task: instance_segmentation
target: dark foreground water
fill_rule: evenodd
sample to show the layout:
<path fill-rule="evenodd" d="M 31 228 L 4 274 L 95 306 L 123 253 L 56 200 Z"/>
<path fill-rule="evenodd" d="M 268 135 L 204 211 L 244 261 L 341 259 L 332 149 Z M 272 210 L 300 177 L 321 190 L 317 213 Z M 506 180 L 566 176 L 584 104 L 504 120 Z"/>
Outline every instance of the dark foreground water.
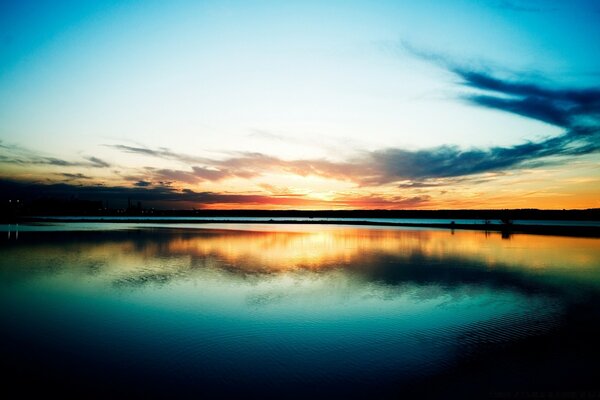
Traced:
<path fill-rule="evenodd" d="M 441 398 L 600 398 L 600 239 L 547 236 L 487 234 L 483 232 L 335 226 L 213 224 L 209 226 L 70 223 L 27 226 L 1 226 L 0 257 L 0 337 L 3 391 L 73 393 L 89 397 L 116 395 L 214 397 L 331 397 L 388 398 L 414 396 Z"/>

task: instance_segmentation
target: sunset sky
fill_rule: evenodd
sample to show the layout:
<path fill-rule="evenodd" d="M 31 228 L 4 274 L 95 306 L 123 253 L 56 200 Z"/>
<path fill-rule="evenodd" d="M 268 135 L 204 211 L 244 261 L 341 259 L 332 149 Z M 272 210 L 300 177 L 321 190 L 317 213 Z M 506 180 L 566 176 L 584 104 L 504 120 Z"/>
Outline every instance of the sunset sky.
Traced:
<path fill-rule="evenodd" d="M 145 205 L 166 208 L 357 209 L 516 208 L 600 208 L 600 1 L 505 0 L 409 1 L 40 1 L 16 0 L 0 2 L 0 189 L 3 197 L 58 197 L 63 196 L 123 202 L 130 198 Z"/>

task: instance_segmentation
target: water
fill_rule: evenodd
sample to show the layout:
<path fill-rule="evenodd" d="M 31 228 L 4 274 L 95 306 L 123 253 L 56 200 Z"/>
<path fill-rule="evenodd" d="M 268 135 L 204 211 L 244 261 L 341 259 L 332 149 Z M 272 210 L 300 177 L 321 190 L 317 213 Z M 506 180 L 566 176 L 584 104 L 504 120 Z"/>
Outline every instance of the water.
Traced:
<path fill-rule="evenodd" d="M 501 220 L 467 219 L 443 219 L 421 218 L 362 218 L 312 217 L 240 217 L 228 216 L 224 217 L 220 216 L 210 217 L 190 217 L 184 216 L 180 217 L 164 216 L 112 216 L 108 217 L 90 216 L 42 216 L 34 218 L 50 221 L 56 220 L 67 221 L 71 220 L 84 221 L 95 221 L 103 218 L 108 220 L 121 221 L 167 222 L 172 221 L 206 222 L 223 221 L 245 221 L 268 222 L 275 221 L 316 222 L 318 221 L 347 223 L 360 222 L 402 224 L 439 225 L 446 225 L 452 222 L 457 224 L 472 225 L 502 225 Z M 600 227 L 600 221 L 560 220 L 512 220 L 514 224 L 528 225 L 559 226 L 589 226 Z"/>
<path fill-rule="evenodd" d="M 268 224 L 155 225 L 88 222 L 1 226 L 6 233 L 0 247 L 0 305 L 3 381 L 21 391 L 38 386 L 50 392 L 102 395 L 126 394 L 170 396 L 353 397 L 391 398 L 403 395 L 429 395 L 433 397 L 497 397 L 528 391 L 563 393 L 597 389 L 600 327 L 600 239 L 513 234 L 509 239 L 483 232 L 422 229 Z"/>

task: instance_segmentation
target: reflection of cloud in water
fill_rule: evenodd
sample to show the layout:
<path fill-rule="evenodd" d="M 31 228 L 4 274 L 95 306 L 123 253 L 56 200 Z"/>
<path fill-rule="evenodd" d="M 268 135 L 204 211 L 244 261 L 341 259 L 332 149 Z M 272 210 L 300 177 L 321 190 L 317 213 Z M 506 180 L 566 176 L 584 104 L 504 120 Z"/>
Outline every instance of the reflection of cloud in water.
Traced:
<path fill-rule="evenodd" d="M 4 243 L 2 250 L 5 255 L 1 273 L 9 278 L 21 275 L 31 278 L 31 273 L 53 275 L 67 274 L 74 279 L 92 279 L 100 284 L 108 283 L 124 290 L 151 285 L 164 285 L 175 281 L 208 279 L 207 276 L 217 276 L 233 285 L 256 285 L 283 276 L 297 283 L 312 279 L 327 282 L 332 291 L 346 284 L 345 292 L 358 291 L 364 296 L 396 297 L 399 290 L 402 294 L 412 285 L 419 285 L 423 289 L 413 295 L 424 299 L 450 293 L 454 296 L 466 296 L 465 292 L 447 290 L 457 286 L 470 285 L 471 289 L 482 286 L 509 287 L 527 293 L 540 290 L 535 279 L 543 274 L 558 273 L 571 278 L 595 276 L 600 264 L 600 247 L 597 239 L 590 239 L 516 235 L 509 242 L 496 235 L 487 236 L 480 232 L 457 232 L 452 236 L 446 231 L 427 230 L 371 229 L 348 227 L 312 227 L 303 231 L 256 231 L 205 229 L 143 229 L 127 231 L 83 232 L 27 232 L 19 242 Z M 262 300 L 253 300 L 256 304 L 277 301 L 281 294 L 264 295 Z M 357 289 L 375 287 L 370 293 Z M 11 269 L 11 265 L 19 265 L 19 271 Z M 287 297 L 293 292 L 293 287 L 288 287 Z M 577 256 L 573 258 L 573 249 L 577 249 Z"/>

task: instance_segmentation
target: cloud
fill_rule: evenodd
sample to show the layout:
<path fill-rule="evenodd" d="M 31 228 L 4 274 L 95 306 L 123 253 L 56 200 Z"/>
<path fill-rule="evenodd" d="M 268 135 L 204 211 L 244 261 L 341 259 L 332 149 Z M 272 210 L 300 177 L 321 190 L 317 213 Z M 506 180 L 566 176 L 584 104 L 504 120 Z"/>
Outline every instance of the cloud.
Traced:
<path fill-rule="evenodd" d="M 108 167 L 110 167 L 110 164 L 103 160 L 96 157 L 90 156 L 92 157 L 85 157 L 85 159 L 89 161 L 91 164 L 91 166 L 103 168 Z"/>
<path fill-rule="evenodd" d="M 237 193 L 223 193 L 203 191 L 196 191 L 189 189 L 178 189 L 168 186 L 151 186 L 149 182 L 142 181 L 132 187 L 95 185 L 75 185 L 67 183 L 51 183 L 27 182 L 8 179 L 0 179 L 0 198 L 45 199 L 67 199 L 76 198 L 86 200 L 108 201 L 114 206 L 119 204 L 124 207 L 128 199 L 144 202 L 145 206 L 183 209 L 200 208 L 214 206 L 229 208 L 241 208 L 248 207 L 259 208 L 263 207 L 336 208 L 342 207 L 349 208 L 407 208 L 427 205 L 430 200 L 428 196 L 407 197 L 395 196 L 389 198 L 375 195 L 358 196 L 353 194 L 342 194 L 329 201 L 294 195 L 268 195 Z"/>
<path fill-rule="evenodd" d="M 378 195 L 367 195 L 359 196 L 351 194 L 350 195 L 338 196 L 333 199 L 332 204 L 339 206 L 343 206 L 353 208 L 387 209 L 394 208 L 412 208 L 426 206 L 431 203 L 431 197 L 427 195 L 410 197 L 400 196 L 385 197 Z"/>
<path fill-rule="evenodd" d="M 195 176 L 204 180 L 213 181 L 218 181 L 228 177 L 232 176 L 232 174 L 225 170 L 213 169 L 202 167 L 194 166 L 192 168 L 194 176 Z"/>
<path fill-rule="evenodd" d="M 408 42 L 402 40 L 397 46 L 411 55 L 436 65 L 454 74 L 460 78 L 460 84 L 476 91 L 463 96 L 463 99 L 475 105 L 507 112 L 537 120 L 568 129 L 591 128 L 599 129 L 600 123 L 600 87 L 584 88 L 566 88 L 550 84 L 541 79 L 529 78 L 528 82 L 519 77 L 531 75 L 528 70 L 510 74 L 516 78 L 510 79 L 502 79 L 490 72 L 486 66 L 476 68 L 462 64 L 447 55 L 419 48 Z"/>
<path fill-rule="evenodd" d="M 67 167 L 80 166 L 84 165 L 83 163 L 67 161 L 65 160 L 53 157 L 45 157 L 34 155 L 27 156 L 17 155 L 0 155 L 0 162 L 8 164 L 25 165 L 46 165 Z"/>
<path fill-rule="evenodd" d="M 192 173 L 194 172 L 180 170 L 166 169 L 155 169 L 150 167 L 146 169 L 150 172 L 149 179 L 154 180 L 161 180 L 182 182 L 190 184 L 198 183 L 201 180 Z"/>
<path fill-rule="evenodd" d="M 560 127 L 572 129 L 584 126 L 592 126 L 596 128 L 600 126 L 600 88 L 582 89 L 546 88 L 537 83 L 508 81 L 499 79 L 483 72 L 460 68 L 454 68 L 454 72 L 463 79 L 463 84 L 469 87 L 483 91 L 492 92 L 496 95 L 482 94 L 475 94 L 464 96 L 467 100 L 476 105 L 508 112 L 549 123 Z"/>
<path fill-rule="evenodd" d="M 17 145 L 0 143 L 0 163 L 20 165 L 26 166 L 29 165 L 45 165 L 67 167 L 86 167 L 103 168 L 110 167 L 109 163 L 96 157 L 84 157 L 84 161 L 70 161 L 54 157 L 42 155 L 34 151 Z"/>
<path fill-rule="evenodd" d="M 372 152 L 369 156 L 378 174 L 370 178 L 372 183 L 380 184 L 392 182 L 404 179 L 417 180 L 460 177 L 490 172 L 495 172 L 519 168 L 540 166 L 540 160 L 553 156 L 576 156 L 598 151 L 600 144 L 598 130 L 584 131 L 579 130 L 575 132 L 569 132 L 556 137 L 536 142 L 529 142 L 507 147 L 494 147 L 487 149 L 462 149 L 456 146 L 445 146 L 415 151 L 409 151 L 401 149 L 388 149 Z"/>
<path fill-rule="evenodd" d="M 191 184 L 195 184 L 204 181 L 218 181 L 228 177 L 235 176 L 226 171 L 216 169 L 197 166 L 193 166 L 190 170 L 168 169 L 159 169 L 151 167 L 146 167 L 143 173 L 143 180 L 160 181 L 176 181 Z M 139 180 L 140 176 L 135 176 L 132 180 Z"/>
<path fill-rule="evenodd" d="M 68 180 L 92 179 L 92 177 L 85 175 L 81 173 L 62 173 L 58 175 L 60 175 L 62 176 Z"/>
<path fill-rule="evenodd" d="M 181 190 L 166 186 L 160 186 L 146 187 L 138 185 L 134 187 L 94 185 L 74 185 L 66 183 L 55 183 L 25 182 L 7 179 L 0 179 L 0 197 L 10 196 L 10 198 L 19 197 L 26 199 L 47 198 L 63 198 L 67 199 L 73 197 L 89 200 L 97 200 L 123 203 L 128 199 L 145 202 L 152 205 L 163 206 L 170 208 L 185 208 L 200 207 L 207 204 L 238 204 L 245 203 L 258 204 L 269 203 L 267 197 L 258 195 L 228 194 L 208 192 L 198 192 L 188 189 Z"/>
<path fill-rule="evenodd" d="M 138 147 L 119 144 L 108 144 L 103 146 L 123 151 L 127 153 L 136 154 L 166 159 L 179 161 L 187 163 L 194 163 L 203 162 L 207 159 L 201 157 L 197 157 L 180 153 L 174 152 L 167 148 L 152 149 L 145 147 Z"/>
<path fill-rule="evenodd" d="M 211 160 L 214 169 L 194 166 L 190 171 L 163 169 L 149 169 L 150 175 L 155 180 L 170 180 L 194 184 L 204 180 L 218 180 L 233 176 L 250 178 L 268 173 L 285 173 L 303 176 L 318 176 L 331 179 L 350 181 L 362 186 L 376 186 L 405 181 L 416 181 L 420 187 L 429 184 L 428 180 L 458 178 L 484 173 L 499 172 L 520 168 L 534 168 L 542 165 L 554 156 L 553 163 L 557 162 L 556 157 L 578 156 L 598 151 L 600 147 L 599 129 L 591 127 L 574 129 L 558 136 L 538 141 L 531 141 L 511 146 L 482 149 L 477 148 L 465 149 L 455 146 L 441 146 L 419 150 L 409 150 L 398 148 L 389 148 L 363 153 L 344 162 L 334 162 L 326 160 L 285 160 L 260 153 L 243 153 L 238 156 L 222 160 Z M 404 183 L 399 184 L 404 188 L 416 188 L 415 184 Z"/>
<path fill-rule="evenodd" d="M 37 158 L 31 158 L 28 160 L 21 160 L 17 161 L 20 163 L 41 164 L 53 165 L 58 166 L 77 166 L 80 164 L 51 157 L 39 157 Z"/>
<path fill-rule="evenodd" d="M 455 183 L 457 181 L 453 180 L 448 182 L 436 182 L 432 181 L 426 182 L 416 180 L 410 181 L 403 183 L 399 183 L 396 187 L 403 189 L 412 189 L 433 188 L 443 186 L 445 186 L 451 183 Z"/>

